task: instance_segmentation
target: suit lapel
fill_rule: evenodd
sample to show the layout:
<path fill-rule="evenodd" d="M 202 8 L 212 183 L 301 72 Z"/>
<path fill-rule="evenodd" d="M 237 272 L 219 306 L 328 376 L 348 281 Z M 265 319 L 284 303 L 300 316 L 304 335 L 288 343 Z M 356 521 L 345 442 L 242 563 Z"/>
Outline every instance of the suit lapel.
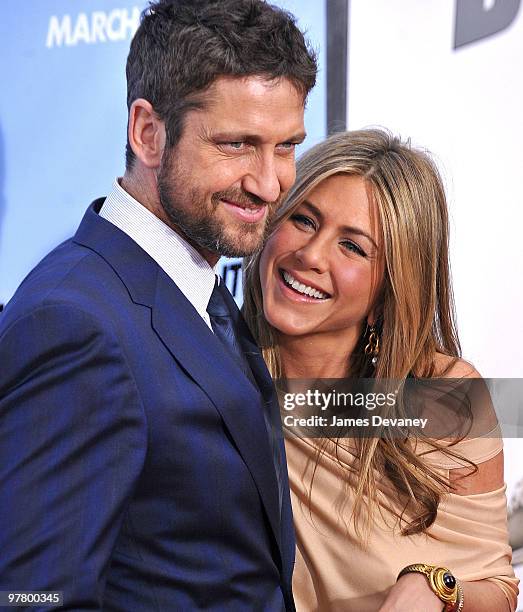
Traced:
<path fill-rule="evenodd" d="M 219 412 L 255 482 L 264 505 L 276 540 L 281 551 L 280 519 L 278 489 L 272 455 L 261 410 L 257 408 L 260 404 L 259 395 L 233 358 L 227 352 L 220 341 L 210 330 L 189 302 L 163 270 L 159 269 L 152 322 L 153 328 L 169 350 L 196 383 L 204 390 Z M 230 394 L 231 380 L 234 386 L 234 394 Z"/>
<path fill-rule="evenodd" d="M 94 202 L 87 212 L 73 240 L 96 252 L 106 260 L 126 286 L 133 301 L 152 309 L 152 325 L 159 338 L 181 366 L 205 392 L 220 414 L 254 480 L 264 506 L 282 558 L 281 531 L 278 489 L 273 460 L 260 403 L 259 394 L 238 365 L 211 331 L 176 285 L 149 255 L 126 234 L 98 215 L 97 211 L 103 202 L 103 198 Z M 260 363 L 261 356 L 255 344 L 247 341 L 247 358 L 265 400 L 269 388 Z M 234 386 L 234 394 L 230 394 L 231 382 Z M 250 351 L 258 356 L 249 355 Z"/>

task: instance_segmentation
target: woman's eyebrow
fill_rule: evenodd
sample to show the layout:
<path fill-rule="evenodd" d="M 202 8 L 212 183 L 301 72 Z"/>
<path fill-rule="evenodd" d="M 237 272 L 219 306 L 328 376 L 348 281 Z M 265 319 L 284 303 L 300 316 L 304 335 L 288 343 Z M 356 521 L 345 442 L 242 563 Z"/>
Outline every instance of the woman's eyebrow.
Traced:
<path fill-rule="evenodd" d="M 369 233 L 362 229 L 356 226 L 344 225 L 340 227 L 342 232 L 346 233 L 350 233 L 360 235 L 368 239 L 377 250 L 378 247 L 376 243 Z M 318 207 L 308 200 L 304 200 L 301 204 L 311 211 L 321 222 L 324 217 L 322 213 Z"/>

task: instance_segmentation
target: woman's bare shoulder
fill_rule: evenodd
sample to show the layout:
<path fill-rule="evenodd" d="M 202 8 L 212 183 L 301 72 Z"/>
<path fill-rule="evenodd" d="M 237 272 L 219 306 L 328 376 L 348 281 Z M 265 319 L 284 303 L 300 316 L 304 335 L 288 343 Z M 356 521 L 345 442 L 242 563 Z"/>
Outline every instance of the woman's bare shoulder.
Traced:
<path fill-rule="evenodd" d="M 454 357 L 440 353 L 436 353 L 434 359 L 434 363 L 435 377 L 448 378 L 454 378 L 458 379 L 463 378 L 482 378 L 481 375 L 471 363 L 463 359 Z"/>

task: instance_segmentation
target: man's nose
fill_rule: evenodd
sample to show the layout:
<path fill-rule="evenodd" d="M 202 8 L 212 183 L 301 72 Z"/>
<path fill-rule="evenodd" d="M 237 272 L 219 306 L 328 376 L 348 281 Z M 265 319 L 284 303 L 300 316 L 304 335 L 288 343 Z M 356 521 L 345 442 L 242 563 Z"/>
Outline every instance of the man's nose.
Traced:
<path fill-rule="evenodd" d="M 268 154 L 258 159 L 254 160 L 251 169 L 244 177 L 242 182 L 244 190 L 256 196 L 265 202 L 270 203 L 275 202 L 279 198 L 282 191 L 281 181 L 278 172 L 278 164 L 273 155 Z"/>

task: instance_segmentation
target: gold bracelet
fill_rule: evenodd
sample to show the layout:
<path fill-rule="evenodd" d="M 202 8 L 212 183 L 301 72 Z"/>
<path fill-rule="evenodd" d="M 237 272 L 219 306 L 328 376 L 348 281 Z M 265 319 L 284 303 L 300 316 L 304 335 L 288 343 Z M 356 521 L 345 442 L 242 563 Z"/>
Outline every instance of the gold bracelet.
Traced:
<path fill-rule="evenodd" d="M 417 563 L 409 565 L 402 569 L 397 578 L 398 580 L 407 573 L 421 573 L 427 578 L 430 588 L 434 593 L 444 604 L 443 612 L 461 612 L 464 605 L 464 599 L 462 586 L 459 582 L 453 575 L 448 568 L 421 563 Z"/>

